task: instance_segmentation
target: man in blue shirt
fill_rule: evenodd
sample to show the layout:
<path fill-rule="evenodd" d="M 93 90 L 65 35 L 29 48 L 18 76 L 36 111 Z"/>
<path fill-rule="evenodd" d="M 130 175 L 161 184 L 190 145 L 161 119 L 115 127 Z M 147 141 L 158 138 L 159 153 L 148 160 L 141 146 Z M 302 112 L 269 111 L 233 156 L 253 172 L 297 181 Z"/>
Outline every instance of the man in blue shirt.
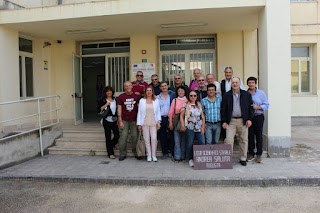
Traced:
<path fill-rule="evenodd" d="M 257 78 L 253 77 L 249 77 L 247 80 L 247 84 L 249 88 L 248 91 L 252 96 L 253 104 L 252 106 L 254 110 L 254 116 L 252 121 L 252 125 L 249 129 L 248 144 L 248 154 L 247 161 L 251 161 L 254 159 L 255 153 L 257 156 L 256 161 L 261 164 L 262 159 L 261 157 L 263 150 L 262 151 L 263 141 L 262 136 L 264 120 L 264 112 L 268 109 L 269 105 L 269 103 L 266 94 L 261 90 L 256 87 L 257 82 Z M 256 154 L 254 151 L 256 147 Z M 255 136 L 256 138 L 256 145 L 255 142 Z"/>
<path fill-rule="evenodd" d="M 205 134 L 206 144 L 218 144 L 219 142 L 220 135 L 221 129 L 221 122 L 220 124 L 221 118 L 220 114 L 221 102 L 221 98 L 220 96 L 216 96 L 216 85 L 212 84 L 208 84 L 207 87 L 207 92 L 208 96 L 205 98 L 201 100 L 201 106 L 202 104 L 204 115 L 205 113 L 206 127 Z"/>
<path fill-rule="evenodd" d="M 168 85 L 166 81 L 160 83 L 160 86 L 161 92 L 157 97 L 158 101 L 159 100 L 161 116 L 161 126 L 159 130 L 160 144 L 161 142 L 162 151 L 163 155 L 162 159 L 164 159 L 168 158 L 168 154 L 170 149 L 172 156 L 174 148 L 173 132 L 168 128 L 169 124 L 168 116 L 169 112 L 171 103 L 175 96 L 174 92 L 170 90 L 168 90 Z M 169 135 L 169 141 L 167 137 L 167 136 Z"/>

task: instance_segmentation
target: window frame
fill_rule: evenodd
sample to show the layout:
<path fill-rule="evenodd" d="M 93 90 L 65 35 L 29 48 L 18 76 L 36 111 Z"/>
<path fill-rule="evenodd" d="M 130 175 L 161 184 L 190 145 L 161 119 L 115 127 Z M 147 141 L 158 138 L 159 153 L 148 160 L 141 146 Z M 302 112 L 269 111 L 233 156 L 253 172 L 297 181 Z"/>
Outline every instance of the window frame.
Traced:
<path fill-rule="evenodd" d="M 309 57 L 292 57 L 291 55 L 291 62 L 295 60 L 298 60 L 299 69 L 298 72 L 298 92 L 293 94 L 291 90 L 291 94 L 295 96 L 304 95 L 311 95 L 312 93 L 312 55 L 312 49 L 311 45 L 307 44 L 297 44 L 295 45 L 291 45 L 291 48 L 298 47 L 307 47 L 309 50 Z M 306 61 L 309 62 L 309 92 L 301 92 L 301 71 L 301 63 L 302 61 Z M 292 69 L 291 67 L 291 71 L 292 73 Z M 290 76 L 291 78 L 291 75 Z"/>
<path fill-rule="evenodd" d="M 34 58 L 34 40 L 29 37 L 24 36 L 20 35 L 19 38 L 22 38 L 33 41 L 32 42 L 32 53 L 21 51 L 19 49 L 19 59 L 21 56 L 21 71 L 22 77 L 21 75 L 22 82 L 22 94 L 20 94 L 20 99 L 24 99 L 32 97 L 34 97 L 34 63 L 35 65 Z M 27 86 L 26 69 L 26 57 L 32 59 L 32 74 L 33 72 L 32 79 L 32 91 L 33 95 L 31 96 L 27 96 Z M 19 66 L 19 80 L 20 82 L 20 64 Z M 19 88 L 20 86 L 20 84 L 19 82 Z M 19 92 L 21 89 L 21 87 L 20 89 Z"/>

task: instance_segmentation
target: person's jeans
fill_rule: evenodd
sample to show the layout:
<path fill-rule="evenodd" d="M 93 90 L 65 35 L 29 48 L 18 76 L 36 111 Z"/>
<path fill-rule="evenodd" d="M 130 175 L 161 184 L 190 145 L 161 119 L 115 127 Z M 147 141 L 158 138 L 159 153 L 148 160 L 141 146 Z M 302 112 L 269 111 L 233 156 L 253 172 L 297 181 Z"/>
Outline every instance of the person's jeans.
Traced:
<path fill-rule="evenodd" d="M 169 124 L 168 117 L 162 116 L 161 124 L 161 128 L 159 130 L 159 135 L 162 151 L 163 155 L 168 154 L 168 152 L 170 149 L 172 154 L 173 154 L 173 150 L 174 142 L 172 135 L 172 132 L 168 127 Z"/>
<path fill-rule="evenodd" d="M 219 143 L 221 128 L 221 123 L 219 122 L 215 124 L 216 123 L 208 123 L 207 121 L 206 126 L 205 134 L 206 144 L 217 144 Z"/>
<path fill-rule="evenodd" d="M 185 141 L 185 132 L 181 132 L 177 130 L 174 130 L 174 139 L 175 143 L 174 154 L 174 159 L 177 160 L 184 160 L 185 158 L 185 148 L 186 150 Z"/>
<path fill-rule="evenodd" d="M 187 138 L 187 151 L 189 160 L 193 159 L 193 145 L 195 137 L 197 137 L 197 138 L 199 145 L 205 145 L 204 135 L 200 132 L 195 132 L 192 130 L 187 129 L 185 133 Z"/>
<path fill-rule="evenodd" d="M 103 125 L 105 133 L 106 145 L 107 150 L 108 154 L 108 156 L 113 155 L 114 155 L 114 152 L 113 147 L 118 143 L 119 137 L 119 132 L 117 122 L 109 122 L 104 119 L 103 120 Z M 112 140 L 111 139 L 111 131 L 113 132 L 113 136 L 114 136 Z"/>
<path fill-rule="evenodd" d="M 262 135 L 263 129 L 264 119 L 264 115 L 263 114 L 254 116 L 252 121 L 252 125 L 249 129 L 248 146 L 248 153 L 253 156 L 255 155 L 254 150 L 256 146 L 257 149 L 256 155 L 262 155 L 263 151 L 262 149 L 263 143 Z M 256 145 L 255 142 L 255 136 L 256 138 Z"/>
<path fill-rule="evenodd" d="M 136 153 L 137 135 L 137 129 L 136 122 L 134 121 L 125 121 L 123 120 L 124 127 L 123 129 L 119 128 L 120 132 L 119 146 L 120 152 L 120 156 L 126 156 L 127 154 L 127 142 L 129 131 L 130 131 L 132 150 L 133 153 L 136 157 Z"/>

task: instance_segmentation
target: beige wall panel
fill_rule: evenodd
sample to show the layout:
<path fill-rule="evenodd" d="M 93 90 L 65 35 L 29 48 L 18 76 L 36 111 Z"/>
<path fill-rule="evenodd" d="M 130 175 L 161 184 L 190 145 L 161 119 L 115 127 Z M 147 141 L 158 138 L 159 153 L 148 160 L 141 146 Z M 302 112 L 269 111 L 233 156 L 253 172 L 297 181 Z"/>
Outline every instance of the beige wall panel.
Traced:
<path fill-rule="evenodd" d="M 300 3 L 292 3 L 290 4 L 291 10 L 291 24 L 314 24 L 318 22 L 318 2 L 309 2 L 307 3 L 304 2 Z"/>
<path fill-rule="evenodd" d="M 0 84 L 0 101 L 3 102 L 3 101 L 18 100 L 20 99 L 19 82 L 19 39 L 18 41 L 19 36 L 18 32 L 13 30 L 8 29 L 0 25 Z"/>
<path fill-rule="evenodd" d="M 292 109 L 291 116 L 319 116 L 320 98 L 319 100 L 318 96 L 306 96 L 308 97 L 300 96 L 302 97 L 297 96 L 293 96 L 291 105 Z"/>
<path fill-rule="evenodd" d="M 143 34 L 145 35 L 132 35 L 130 38 L 130 66 L 131 80 L 134 80 L 135 78 L 132 73 L 132 69 L 131 68 L 132 64 L 137 63 L 142 63 L 142 59 L 147 59 L 147 63 L 155 63 L 156 67 L 156 73 L 159 74 L 158 67 L 158 39 L 156 35 L 147 35 Z M 141 50 L 146 50 L 146 54 L 142 54 Z M 150 79 L 148 79 L 148 83 L 151 83 Z"/>
<path fill-rule="evenodd" d="M 71 96 L 73 92 L 73 65 L 72 61 L 73 61 L 72 53 L 76 50 L 74 41 L 64 41 L 60 44 L 55 43 L 51 45 L 52 53 L 51 52 L 52 58 L 52 80 L 54 87 L 53 93 L 60 95 L 63 103 L 62 110 L 59 112 L 60 118 L 67 119 L 73 119 L 73 100 Z"/>
<path fill-rule="evenodd" d="M 228 32 L 218 33 L 217 36 L 217 60 L 218 76 L 218 80 L 220 81 L 224 78 L 224 74 L 223 70 L 225 66 L 230 66 L 233 68 L 234 72 L 234 76 L 239 76 L 242 80 L 244 76 L 243 73 L 243 66 L 244 68 L 243 59 L 243 34 L 240 30 L 239 32 Z"/>
<path fill-rule="evenodd" d="M 258 46 L 257 30 L 252 30 L 254 31 L 245 31 L 243 32 L 244 60 L 244 77 L 243 82 L 246 87 L 246 81 L 248 77 L 253 76 L 258 78 Z"/>

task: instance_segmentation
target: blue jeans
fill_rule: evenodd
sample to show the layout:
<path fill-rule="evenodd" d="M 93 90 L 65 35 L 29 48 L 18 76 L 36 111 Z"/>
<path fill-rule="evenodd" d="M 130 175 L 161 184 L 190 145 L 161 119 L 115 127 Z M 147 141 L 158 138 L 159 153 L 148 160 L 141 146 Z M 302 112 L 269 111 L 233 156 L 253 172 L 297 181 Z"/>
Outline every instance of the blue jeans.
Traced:
<path fill-rule="evenodd" d="M 186 149 L 185 142 L 185 134 L 186 133 L 175 130 L 174 131 L 174 143 L 175 141 L 174 150 L 174 159 L 177 160 L 184 160 L 185 158 L 185 147 Z"/>
<path fill-rule="evenodd" d="M 218 144 L 219 142 L 220 135 L 221 129 L 221 124 L 220 122 L 216 124 L 207 122 L 206 125 L 206 129 L 205 134 L 206 144 Z"/>
<path fill-rule="evenodd" d="M 195 132 L 192 130 L 187 129 L 185 133 L 186 133 L 187 141 L 187 151 L 189 159 L 189 160 L 193 159 L 193 145 L 194 139 L 196 136 L 199 143 L 199 145 L 204 145 L 205 143 L 204 139 L 204 135 L 200 132 Z"/>

